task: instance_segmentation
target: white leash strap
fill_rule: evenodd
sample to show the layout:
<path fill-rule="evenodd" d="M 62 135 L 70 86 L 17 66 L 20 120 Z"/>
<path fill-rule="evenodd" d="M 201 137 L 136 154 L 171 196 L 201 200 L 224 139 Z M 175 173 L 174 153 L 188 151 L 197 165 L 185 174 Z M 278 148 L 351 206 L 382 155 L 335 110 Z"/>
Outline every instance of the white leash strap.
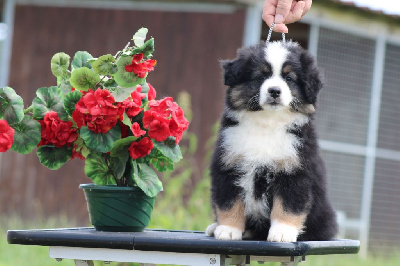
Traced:
<path fill-rule="evenodd" d="M 275 23 L 274 21 L 271 25 L 270 29 L 269 30 L 266 42 L 269 42 L 273 31 L 274 25 L 275 27 Z M 282 33 L 282 42 L 285 42 L 285 33 Z"/>

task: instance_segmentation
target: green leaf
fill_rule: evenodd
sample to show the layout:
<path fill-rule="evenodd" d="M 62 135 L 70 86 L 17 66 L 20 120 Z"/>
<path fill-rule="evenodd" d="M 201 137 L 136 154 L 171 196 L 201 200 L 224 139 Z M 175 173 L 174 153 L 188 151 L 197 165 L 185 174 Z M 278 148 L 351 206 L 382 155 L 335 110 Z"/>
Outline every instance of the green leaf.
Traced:
<path fill-rule="evenodd" d="M 86 159 L 85 164 L 84 171 L 86 176 L 93 180 L 94 183 L 98 185 L 107 185 L 116 184 L 113 173 L 109 166 L 109 163 L 107 155 L 99 153 L 90 153 Z"/>
<path fill-rule="evenodd" d="M 146 38 L 147 32 L 148 34 L 148 29 L 146 28 L 141 28 L 135 33 L 132 39 L 137 47 L 139 47 L 143 46 L 144 42 L 144 41 Z"/>
<path fill-rule="evenodd" d="M 114 88 L 113 87 L 110 91 L 111 94 L 114 98 L 116 102 L 122 102 L 129 97 L 130 97 L 132 92 L 136 90 L 136 86 L 131 88 L 126 88 L 118 86 Z"/>
<path fill-rule="evenodd" d="M 37 97 L 33 98 L 33 118 L 37 120 L 42 120 L 46 113 L 50 111 L 54 111 L 58 113 L 59 117 L 63 120 L 67 120 L 68 116 L 65 111 L 63 102 L 64 100 L 64 96 L 60 88 L 54 86 L 45 88 L 39 88 L 36 93 Z"/>
<path fill-rule="evenodd" d="M 62 77 L 68 75 L 68 69 L 70 62 L 70 56 L 62 52 L 59 52 L 54 55 L 51 60 L 51 70 L 54 76 L 58 77 Z"/>
<path fill-rule="evenodd" d="M 132 176 L 134 181 L 138 187 L 142 189 L 144 193 L 150 197 L 155 197 L 158 193 L 159 192 L 163 190 L 162 182 L 159 179 L 157 175 L 151 167 L 145 163 L 138 163 L 130 158 L 130 162 L 132 170 Z"/>
<path fill-rule="evenodd" d="M 87 52 L 85 51 L 79 51 L 75 53 L 73 60 L 71 64 L 72 65 L 72 69 L 77 69 L 83 67 L 85 67 L 91 69 L 92 67 L 89 61 L 93 56 Z"/>
<path fill-rule="evenodd" d="M 10 125 L 15 129 L 14 140 L 13 145 L 11 149 L 19 153 L 23 154 L 27 154 L 31 152 L 37 145 L 41 139 L 41 126 L 39 122 L 32 119 L 29 115 L 25 115 L 21 122 Z"/>
<path fill-rule="evenodd" d="M 110 154 L 111 157 L 129 156 L 129 152 L 128 149 L 132 143 L 133 142 L 138 139 L 136 138 L 138 137 L 131 136 L 121 139 L 118 140 L 114 142 L 114 147 L 111 149 Z"/>
<path fill-rule="evenodd" d="M 154 147 L 159 151 L 165 156 L 170 159 L 175 163 L 181 160 L 182 158 L 181 150 L 180 149 L 179 145 L 176 145 L 172 140 L 168 140 L 168 138 L 165 142 L 161 142 L 153 141 Z"/>
<path fill-rule="evenodd" d="M 45 145 L 46 146 L 42 146 L 38 147 L 37 151 L 37 155 L 41 163 L 45 166 L 52 170 L 56 170 L 58 169 L 67 162 L 71 158 L 72 154 L 72 147 L 70 147 L 64 146 L 60 148 L 55 146 Z"/>
<path fill-rule="evenodd" d="M 119 126 L 117 125 L 106 133 L 104 134 L 99 133 L 95 133 L 91 131 L 86 127 L 82 127 L 80 130 L 80 136 L 84 141 L 87 146 L 95 151 L 104 153 L 108 152 L 113 148 L 114 144 L 115 141 L 121 138 L 121 131 Z"/>
<path fill-rule="evenodd" d="M 151 164 L 155 167 L 157 171 L 162 172 L 169 171 L 173 171 L 174 167 L 173 165 L 173 161 L 168 158 L 164 156 L 159 152 L 158 151 L 150 161 Z"/>
<path fill-rule="evenodd" d="M 122 123 L 129 127 L 130 128 L 132 128 L 132 123 L 130 119 L 126 113 L 124 113 Z"/>
<path fill-rule="evenodd" d="M 69 76 L 68 79 L 58 78 L 57 79 L 57 85 L 61 90 L 64 95 L 70 92 L 71 92 L 72 87 L 69 81 Z M 70 77 L 70 73 L 69 75 Z"/>
<path fill-rule="evenodd" d="M 78 101 L 82 98 L 82 93 L 78 91 L 75 90 L 75 91 L 69 93 L 65 95 L 64 104 L 65 109 L 69 116 L 72 116 L 73 111 L 75 110 L 75 106 Z"/>
<path fill-rule="evenodd" d="M 135 49 L 132 50 L 130 54 L 131 55 L 142 53 L 143 53 L 144 58 L 148 58 L 153 56 L 152 55 L 154 51 L 154 38 L 152 38 L 150 39 L 144 43 L 144 45 Z"/>
<path fill-rule="evenodd" d="M 92 66 L 93 66 L 94 71 L 100 75 L 107 75 L 111 74 L 112 69 L 114 65 L 115 59 L 111 54 L 107 54 L 107 55 L 100 56 L 97 60 L 93 62 Z"/>
<path fill-rule="evenodd" d="M 96 84 L 101 81 L 100 80 L 100 76 L 88 68 L 86 67 L 80 67 L 82 68 L 74 69 L 71 74 L 70 83 L 75 89 L 79 90 L 88 91 L 89 88 L 95 89 Z"/>
<path fill-rule="evenodd" d="M 74 143 L 76 146 L 75 150 L 81 153 L 83 157 L 87 158 L 90 152 L 89 148 L 88 148 L 84 142 L 81 137 L 78 137 L 76 141 Z"/>
<path fill-rule="evenodd" d="M 128 88 L 135 87 L 139 84 L 143 84 L 145 81 L 145 77 L 143 78 L 138 78 L 135 74 L 134 72 L 128 72 L 125 70 L 125 66 L 131 64 L 132 62 L 133 57 L 129 56 L 121 56 L 116 63 L 117 67 L 117 71 L 114 76 L 114 78 L 117 84 L 122 87 Z"/>
<path fill-rule="evenodd" d="M 3 87 L 5 88 L 0 88 L 0 119 L 4 119 L 5 120 L 10 124 L 18 123 L 19 122 L 23 119 L 24 115 L 24 110 L 23 99 L 18 95 L 16 93 L 12 88 L 8 87 Z"/>

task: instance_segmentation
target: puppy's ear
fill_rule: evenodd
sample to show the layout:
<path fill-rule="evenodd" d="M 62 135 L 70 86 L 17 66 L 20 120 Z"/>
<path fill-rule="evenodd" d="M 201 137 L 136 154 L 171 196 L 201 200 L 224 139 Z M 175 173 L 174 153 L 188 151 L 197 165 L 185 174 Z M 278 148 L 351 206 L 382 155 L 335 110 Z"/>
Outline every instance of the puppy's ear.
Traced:
<path fill-rule="evenodd" d="M 243 82 L 245 73 L 244 69 L 245 69 L 246 62 L 245 58 L 241 57 L 240 57 L 233 60 L 222 60 L 220 61 L 221 65 L 224 70 L 224 84 L 230 87 L 234 86 Z"/>
<path fill-rule="evenodd" d="M 316 64 L 315 60 L 307 51 L 303 51 L 300 58 L 302 66 L 304 76 L 303 81 L 304 82 L 303 87 L 306 99 L 310 104 L 315 104 L 319 91 L 322 89 L 323 85 L 321 74 Z"/>

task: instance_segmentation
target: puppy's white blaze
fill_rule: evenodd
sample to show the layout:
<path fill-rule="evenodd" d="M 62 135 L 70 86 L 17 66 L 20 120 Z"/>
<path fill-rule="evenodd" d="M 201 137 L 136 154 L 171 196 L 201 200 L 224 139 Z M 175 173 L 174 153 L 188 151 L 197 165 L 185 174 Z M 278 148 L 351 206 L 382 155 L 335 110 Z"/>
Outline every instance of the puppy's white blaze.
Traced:
<path fill-rule="evenodd" d="M 214 235 L 216 239 L 221 240 L 242 240 L 242 232 L 241 230 L 230 226 L 224 225 L 220 225 L 218 226 L 217 226 L 214 232 Z"/>
<path fill-rule="evenodd" d="M 271 225 L 268 236 L 267 241 L 274 242 L 295 242 L 299 233 L 299 230 L 293 226 L 273 220 L 271 223 Z"/>
<path fill-rule="evenodd" d="M 286 62 L 289 51 L 284 47 L 283 47 L 281 42 L 270 42 L 266 47 L 264 50 L 265 52 L 265 57 L 266 61 L 270 63 L 272 67 L 273 73 L 273 75 L 280 75 L 281 73 L 282 67 L 285 62 Z"/>
<path fill-rule="evenodd" d="M 266 104 L 266 100 L 269 95 L 268 89 L 272 87 L 276 87 L 280 88 L 281 92 L 280 98 L 282 106 L 288 106 L 293 99 L 290 89 L 287 84 L 281 76 L 283 64 L 286 62 L 289 52 L 286 48 L 282 46 L 282 43 L 278 42 L 270 42 L 264 50 L 266 61 L 270 63 L 272 68 L 272 77 L 268 79 L 262 84 L 260 92 L 260 105 L 262 106 Z"/>

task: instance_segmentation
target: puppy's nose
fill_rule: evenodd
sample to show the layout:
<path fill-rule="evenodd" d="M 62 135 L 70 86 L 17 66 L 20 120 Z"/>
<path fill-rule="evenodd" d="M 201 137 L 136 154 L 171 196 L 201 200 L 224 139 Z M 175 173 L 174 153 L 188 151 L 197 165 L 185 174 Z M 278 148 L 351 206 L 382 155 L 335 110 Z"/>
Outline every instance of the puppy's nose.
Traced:
<path fill-rule="evenodd" d="M 280 97 L 281 92 L 280 88 L 276 87 L 272 87 L 268 89 L 268 92 L 272 98 L 276 99 L 276 98 Z"/>

